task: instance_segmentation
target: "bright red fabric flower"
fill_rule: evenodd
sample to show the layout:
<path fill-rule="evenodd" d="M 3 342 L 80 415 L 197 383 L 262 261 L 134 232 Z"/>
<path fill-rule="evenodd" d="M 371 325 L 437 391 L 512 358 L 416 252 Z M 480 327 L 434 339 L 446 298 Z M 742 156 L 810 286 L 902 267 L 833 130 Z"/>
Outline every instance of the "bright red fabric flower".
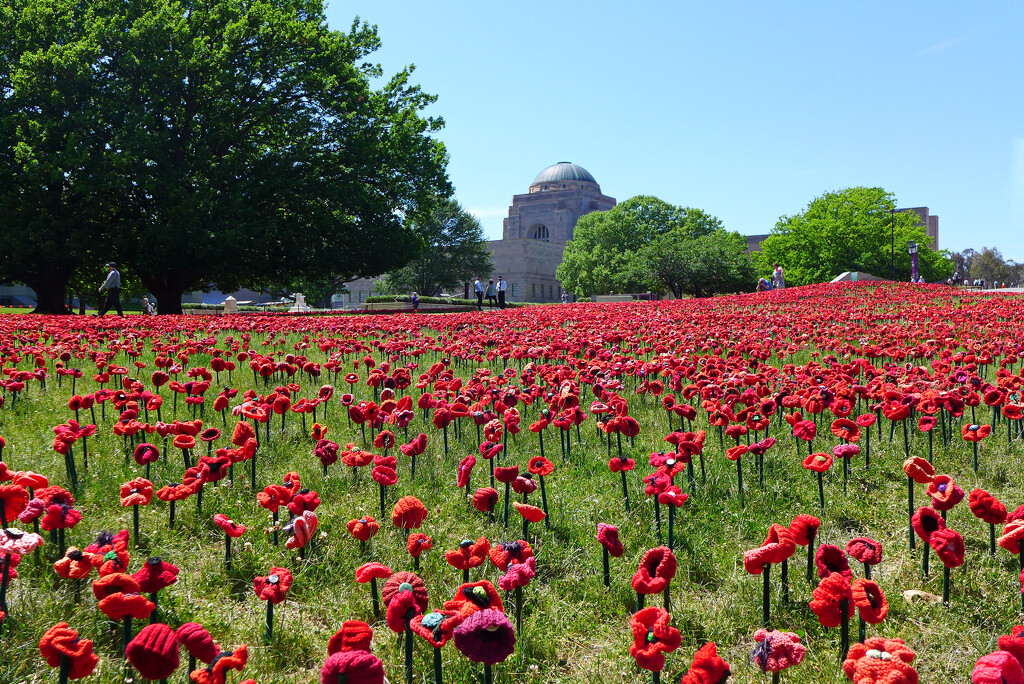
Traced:
<path fill-rule="evenodd" d="M 844 673 L 855 684 L 918 684 L 918 674 L 911 665 L 916 655 L 901 639 L 886 639 L 879 637 L 870 637 L 863 643 L 853 643 L 842 665 Z"/>
<path fill-rule="evenodd" d="M 838 627 L 843 620 L 842 605 L 844 599 L 847 603 L 847 617 L 852 617 L 855 609 L 853 600 L 851 584 L 845 575 L 837 572 L 829 575 L 820 581 L 817 587 L 813 590 L 810 605 L 811 610 L 815 613 L 823 627 L 830 628 Z"/>
<path fill-rule="evenodd" d="M 977 488 L 970 492 L 968 500 L 971 512 L 977 517 L 987 523 L 996 525 L 1005 523 L 1007 516 L 1007 508 L 993 496 L 984 490 Z"/>
<path fill-rule="evenodd" d="M 662 546 L 651 549 L 645 553 L 631 582 L 633 588 L 637 593 L 649 595 L 663 592 L 675 576 L 677 568 L 677 560 L 673 552 L 666 547 Z"/>
<path fill-rule="evenodd" d="M 931 534 L 928 542 L 937 555 L 948 568 L 958 567 L 964 563 L 965 549 L 963 539 L 959 533 L 949 528 L 945 528 L 936 531 Z"/>
<path fill-rule="evenodd" d="M 664 654 L 675 651 L 681 643 L 681 634 L 670 624 L 671 616 L 665 609 L 651 606 L 640 610 L 631 617 L 630 623 L 633 634 L 633 642 L 629 652 L 636 660 L 638 666 L 649 671 L 661 671 L 665 664 Z"/>
<path fill-rule="evenodd" d="M 254 578 L 254 591 L 260 600 L 269 601 L 274 604 L 278 604 L 284 601 L 293 581 L 292 573 L 287 569 L 273 566 L 267 576 L 258 576 Z"/>
<path fill-rule="evenodd" d="M 696 652 L 690 668 L 679 684 L 724 684 L 731 674 L 730 666 L 717 653 L 716 643 L 708 642 Z"/>
<path fill-rule="evenodd" d="M 859 612 L 860 617 L 868 624 L 880 624 L 887 615 L 889 607 L 885 596 L 880 587 L 874 581 L 861 578 L 856 578 L 851 585 L 853 602 Z"/>

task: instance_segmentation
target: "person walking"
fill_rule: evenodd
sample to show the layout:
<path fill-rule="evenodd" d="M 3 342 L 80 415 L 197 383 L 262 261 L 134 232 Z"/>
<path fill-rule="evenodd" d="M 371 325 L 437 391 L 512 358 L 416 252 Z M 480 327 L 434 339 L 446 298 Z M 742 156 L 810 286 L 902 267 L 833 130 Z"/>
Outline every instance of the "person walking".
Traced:
<path fill-rule="evenodd" d="M 479 276 L 478 276 L 474 283 L 474 291 L 477 299 L 478 305 L 478 310 L 482 312 L 484 294 L 485 290 L 483 285 Z"/>
<path fill-rule="evenodd" d="M 490 280 L 486 289 L 486 295 L 490 309 L 493 309 L 497 303 L 496 290 L 493 279 Z"/>
<path fill-rule="evenodd" d="M 774 269 L 771 276 L 773 289 L 785 289 L 784 271 L 779 264 L 775 263 L 773 266 Z"/>
<path fill-rule="evenodd" d="M 499 280 L 497 288 L 498 304 L 500 310 L 506 308 L 506 290 L 507 286 L 502 276 L 499 276 Z"/>
<path fill-rule="evenodd" d="M 117 270 L 115 261 L 107 264 L 108 270 L 108 274 L 106 279 L 98 290 L 101 294 L 106 289 L 106 296 L 104 302 L 96 316 L 102 316 L 113 307 L 117 310 L 118 316 L 124 316 L 121 306 L 119 295 L 121 282 L 120 274 Z"/>

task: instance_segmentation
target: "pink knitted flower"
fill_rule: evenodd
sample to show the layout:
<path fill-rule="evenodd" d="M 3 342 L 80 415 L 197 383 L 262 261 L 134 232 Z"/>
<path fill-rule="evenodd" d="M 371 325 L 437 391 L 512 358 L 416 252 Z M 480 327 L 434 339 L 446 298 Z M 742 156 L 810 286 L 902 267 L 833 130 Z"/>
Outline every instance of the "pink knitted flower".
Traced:
<path fill-rule="evenodd" d="M 536 574 L 536 562 L 535 558 L 531 556 L 523 563 L 510 563 L 507 570 L 506 574 L 499 578 L 498 584 L 501 589 L 505 591 L 510 591 L 517 588 L 527 586 Z"/>
<path fill-rule="evenodd" d="M 978 660 L 972 673 L 972 684 L 1024 684 L 1024 672 L 1020 664 L 1012 654 L 1006 651 L 998 650 L 982 657 Z"/>
<path fill-rule="evenodd" d="M 794 633 L 772 630 L 758 629 L 754 635 L 754 639 L 757 644 L 752 653 L 752 657 L 756 665 L 764 672 L 778 672 L 791 666 L 800 664 L 806 655 L 806 647 L 801 643 L 798 635 Z"/>
<path fill-rule="evenodd" d="M 44 542 L 43 538 L 39 535 L 34 533 L 27 533 L 15 528 L 0 529 L 0 554 L 18 554 L 23 556 L 31 553 L 37 548 L 41 546 Z"/>

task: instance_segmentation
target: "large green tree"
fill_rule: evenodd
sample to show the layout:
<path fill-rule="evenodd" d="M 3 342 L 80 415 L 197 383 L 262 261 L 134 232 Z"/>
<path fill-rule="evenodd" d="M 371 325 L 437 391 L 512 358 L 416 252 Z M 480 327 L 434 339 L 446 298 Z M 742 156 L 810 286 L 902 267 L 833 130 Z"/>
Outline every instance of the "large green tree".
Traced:
<path fill-rule="evenodd" d="M 918 244 L 920 273 L 927 281 L 944 280 L 953 272 L 953 264 L 947 252 L 931 249 L 932 241 L 914 213 L 895 211 L 895 197 L 881 188 L 855 187 L 825 194 L 811 201 L 804 211 L 796 215 L 780 217 L 770 236 L 763 241 L 757 258 L 761 272 L 767 274 L 776 262 L 784 268 L 787 285 L 797 285 L 828 281 L 845 271 L 859 271 L 889 279 L 891 271 L 890 259 L 895 256 L 895 276 L 897 280 L 908 280 L 912 272 L 907 242 L 914 241 Z"/>
<path fill-rule="evenodd" d="M 438 203 L 428 213 L 412 218 L 414 231 L 425 239 L 425 246 L 420 256 L 405 266 L 389 273 L 379 284 L 379 291 L 408 293 L 413 290 L 424 296 L 437 296 L 444 290 L 451 290 L 479 275 L 489 274 L 494 268 L 483 237 L 482 227 L 477 219 L 469 213 L 454 199 L 447 199 Z"/>
<path fill-rule="evenodd" d="M 737 233 L 719 230 L 711 234 L 693 238 L 674 230 L 658 238 L 641 252 L 641 260 L 654 280 L 678 298 L 686 295 L 701 297 L 722 293 L 752 290 L 755 274 L 754 264 L 746 251 L 746 238 Z"/>
<path fill-rule="evenodd" d="M 444 170 L 447 158 L 443 145 L 432 136 L 443 123 L 420 113 L 435 100 L 410 83 L 407 68 L 375 90 L 370 81 L 383 76 L 379 67 L 364 61 L 379 45 L 375 28 L 356 20 L 348 32 L 328 30 L 321 0 L 58 0 L 87 18 L 67 28 L 68 40 L 81 42 L 75 75 L 88 96 L 61 100 L 77 134 L 92 136 L 83 148 L 68 144 L 81 158 L 78 177 L 59 168 L 49 174 L 85 204 L 44 220 L 85 238 L 93 249 L 102 244 L 133 270 L 158 300 L 160 313 L 180 313 L 180 297 L 185 290 L 212 283 L 225 290 L 302 278 L 327 279 L 377 275 L 415 258 L 422 243 L 406 218 L 451 191 Z M 32 62 L 23 68 L 42 84 L 34 91 L 24 90 L 22 112 L 31 111 L 47 95 L 48 67 Z M 19 18 L 52 10 L 53 0 L 15 0 L 13 14 Z M 49 142 L 59 116 L 40 123 L 39 140 Z M 30 140 L 11 147 L 39 157 L 46 149 Z M 15 181 L 26 187 L 46 187 L 18 168 Z M 56 239 L 70 258 L 75 256 L 73 240 Z M 35 45 L 27 40 L 26 47 L 9 51 L 15 61 Z M 69 226 L 65 215 L 88 224 L 87 230 Z M 41 227 L 29 225 L 29 234 L 41 233 Z M 68 282 L 63 271 L 54 281 Z M 20 93 L 17 77 L 10 89 Z M 63 49 L 63 39 L 50 42 Z M 0 187 L 0 197 L 13 193 Z"/>
<path fill-rule="evenodd" d="M 674 206 L 652 196 L 636 196 L 625 201 L 608 211 L 590 213 L 582 217 L 575 226 L 573 237 L 566 246 L 562 262 L 555 273 L 566 289 L 582 297 L 600 294 L 644 291 L 657 287 L 657 282 L 643 261 L 642 253 L 645 247 L 667 233 L 673 233 L 680 239 L 691 239 L 710 234 L 722 228 L 720 220 L 698 209 Z"/>

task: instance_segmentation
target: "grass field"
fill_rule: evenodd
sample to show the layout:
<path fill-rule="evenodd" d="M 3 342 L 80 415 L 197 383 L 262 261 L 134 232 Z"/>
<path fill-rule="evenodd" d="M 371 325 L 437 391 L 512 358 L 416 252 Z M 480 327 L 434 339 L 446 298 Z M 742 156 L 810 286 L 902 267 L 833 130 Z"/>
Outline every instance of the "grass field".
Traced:
<path fill-rule="evenodd" d="M 822 518 L 818 542 L 843 546 L 853 536 L 870 536 L 884 545 L 884 560 L 872 573 L 889 599 L 890 616 L 867 634 L 903 638 L 916 653 L 921 682 L 968 682 L 973 664 L 1022 618 L 1019 560 L 1003 550 L 988 554 L 988 528 L 961 503 L 949 513 L 948 525 L 964 535 L 966 564 L 953 570 L 950 604 L 903 597 L 908 589 L 942 595 L 942 565 L 933 554 L 931 577 L 921 575 L 920 554 L 908 550 L 906 486 L 901 431 L 890 443 L 888 422 L 871 436 L 871 465 L 856 457 L 845 493 L 838 462 L 825 478 L 826 507 L 820 509 L 815 474 L 803 469 L 789 425 L 775 418 L 768 432 L 779 441 L 767 454 L 762 484 L 749 456 L 743 457 L 745 506 L 737 500 L 735 464 L 727 459 L 703 410 L 693 427 L 707 430 L 706 475 L 691 488 L 683 474 L 675 480 L 691 496 L 676 518 L 678 573 L 671 585 L 672 624 L 682 632 L 682 647 L 668 656 L 663 681 L 678 682 L 698 646 L 715 640 L 737 683 L 770 682 L 748 659 L 761 618 L 761 579 L 744 572 L 742 553 L 761 544 L 772 522 L 787 525 L 801 512 Z M 206 486 L 200 516 L 192 498 L 178 506 L 176 530 L 169 530 L 167 505 L 156 500 L 141 511 L 141 538 L 132 540 L 132 572 L 151 555 L 180 566 L 179 582 L 160 593 L 160 617 L 171 626 L 193 620 L 206 626 L 222 647 L 249 644 L 250 664 L 228 681 L 317 682 L 328 640 L 347 618 L 374 622 L 373 648 L 392 683 L 403 680 L 401 638 L 371 616 L 369 587 L 353 580 L 358 565 L 375 559 L 395 570 L 412 570 L 403 532 L 381 519 L 381 530 L 363 554 L 344 524 L 365 514 L 380 518 L 379 489 L 365 468 L 355 483 L 351 470 L 336 462 L 325 477 L 298 415 L 289 413 L 284 430 L 276 415 L 257 455 L 259 489 L 294 471 L 320 495 L 318 539 L 304 559 L 269 540 L 270 514 L 258 505 L 248 483 L 249 463 L 236 466 L 235 481 Z M 151 322 L 154 334 L 110 320 L 77 340 L 60 327 L 80 322 L 49 319 L 46 338 L 29 331 L 39 322 L 21 317 L 0 335 L 6 368 L 29 369 L 31 357 L 13 365 L 11 350 L 35 345 L 105 349 L 130 337 L 141 344 L 141 355 L 128 359 L 122 350 L 111 358 L 149 385 L 156 355 L 188 350 L 188 366 L 209 366 L 211 350 L 242 340 L 261 354 L 301 353 L 321 365 L 338 349 L 319 350 L 316 342 L 331 339 L 369 342 L 374 361 L 419 362 L 412 379 L 444 355 L 430 347 L 467 350 L 453 366 L 458 377 L 513 368 L 518 379 L 526 360 L 488 354 L 518 335 L 530 345 L 548 344 L 556 361 L 581 357 L 555 344 L 619 327 L 621 333 L 597 345 L 650 361 L 662 334 L 677 357 L 695 361 L 712 354 L 727 358 L 742 335 L 774 337 L 816 305 L 794 292 L 787 299 L 743 297 L 711 302 L 534 308 L 514 314 L 431 316 L 429 329 L 418 329 L 413 315 L 361 324 L 365 319 L 333 319 L 328 323 L 248 317 L 242 329 L 218 329 L 224 321 Z M 630 656 L 629 616 L 637 601 L 629 582 L 644 551 L 659 544 L 652 502 L 642 491 L 649 453 L 672 448 L 662 440 L 672 430 L 659 398 L 635 395 L 636 377 L 623 377 L 623 394 L 642 429 L 634 444 L 622 443 L 638 467 L 628 475 L 632 511 L 625 513 L 620 478 L 608 469 L 608 444 L 590 416 L 573 438 L 571 458 L 563 460 L 555 427 L 545 433 L 545 451 L 557 469 L 545 479 L 552 526 L 530 525 L 538 576 L 525 590 L 524 628 L 513 656 L 495 668 L 495 682 L 650 682 Z M 95 642 L 101 663 L 91 682 L 126 682 L 138 677 L 119 656 L 121 632 L 100 612 L 88 588 L 77 601 L 73 583 L 57 579 L 50 567 L 56 552 L 47 543 L 40 562 L 26 557 L 9 592 L 10 611 L 0 642 L 0 683 L 56 680 L 39 655 L 37 642 L 49 625 L 65 620 Z M 421 530 L 434 540 L 420 568 L 433 608 L 451 598 L 462 579 L 443 557 L 463 539 L 485 536 L 493 543 L 520 538 L 519 517 L 490 523 L 455 486 L 455 465 L 477 447 L 477 432 L 469 421 L 444 455 L 442 434 L 417 409 L 408 434 L 428 433 L 430 443 L 411 480 L 409 459 L 398 452 L 398 481 L 387 493 L 387 512 L 400 495 L 416 495 L 431 511 Z M 830 290 L 820 330 L 883 329 L 908 350 L 929 338 L 928 325 L 960 310 L 988 312 L 989 300 L 933 298 L 862 287 Z M 70 379 L 58 384 L 51 358 L 46 389 L 33 380 L 15 403 L 9 391 L 0 414 L 0 434 L 8 441 L 2 457 L 12 470 L 34 470 L 67 487 L 63 458 L 52 450 L 53 427 L 69 420 Z M 68 544 L 83 547 L 101 530 L 131 529 L 131 511 L 118 506 L 119 485 L 142 473 L 111 429 L 117 417 L 110 406 L 88 446 L 89 462 L 76 499 L 84 519 L 68 536 Z M 1008 442 L 1005 421 L 981 447 L 980 471 L 972 470 L 970 446 L 958 436 L 970 410 L 946 446 L 936 431 L 934 463 L 964 489 L 985 488 L 1012 509 L 1024 502 L 1024 440 Z M 798 633 L 808 648 L 805 663 L 783 673 L 782 682 L 841 683 L 838 630 L 824 630 L 810 609 L 803 550 L 799 546 L 790 566 L 789 603 L 784 605 L 776 572 L 772 587 L 771 625 Z M 361 431 L 349 424 L 338 394 L 351 390 L 357 401 L 375 399 L 361 364 L 352 390 L 341 378 L 292 378 L 310 398 L 324 382 L 336 385 L 335 397 L 318 417 L 336 443 L 362 443 Z M 252 580 L 275 566 L 290 568 L 296 579 L 287 601 L 275 609 L 275 640 L 262 639 L 264 604 L 253 595 Z M 777 344 L 793 347 L 783 359 L 771 355 L 765 365 L 819 368 L 840 349 L 795 328 Z M 1001 298 L 992 325 L 969 336 L 1011 350 L 1023 299 Z M 537 436 L 526 429 L 540 408 L 521 405 L 523 431 L 510 440 L 499 465 L 520 465 L 539 453 Z M 595 538 L 597 523 L 617 524 L 626 552 L 611 563 L 611 590 L 601 586 L 601 548 Z M 482 681 L 482 673 L 449 644 L 444 649 L 445 682 Z M 223 533 L 210 520 L 218 511 L 249 527 L 234 546 L 233 568 L 225 570 Z M 157 487 L 182 477 L 181 452 L 171 447 L 168 460 L 154 463 L 151 478 Z M 287 379 L 256 380 L 243 362 L 229 385 L 265 394 Z M 431 648 L 418 638 L 415 651 L 416 681 L 432 681 Z M 82 357 L 77 393 L 96 391 L 95 364 Z M 834 447 L 828 411 L 820 415 L 815 450 Z M 233 424 L 207 408 L 205 422 L 226 432 L 216 446 L 226 445 Z M 191 418 L 182 402 L 174 413 L 166 387 L 163 420 Z M 682 351 L 729 329 L 731 315 L 737 330 L 693 354 Z M 928 439 L 911 426 L 911 453 L 926 456 Z M 481 458 L 473 473 L 472 488 L 486 486 L 486 463 Z M 496 583 L 500 573 L 489 563 L 470 574 Z M 714 314 L 718 328 L 696 327 L 694 315 Z M 366 352 L 345 353 L 343 377 Z M 890 386 L 911 389 L 907 377 L 893 369 Z M 390 354 L 387 341 L 423 355 Z M 595 397 L 584 384 L 579 402 L 585 409 Z M 976 421 L 989 422 L 988 407 L 980 407 Z M 916 505 L 929 501 L 919 485 Z M 185 681 L 184 666 L 171 681 Z"/>

